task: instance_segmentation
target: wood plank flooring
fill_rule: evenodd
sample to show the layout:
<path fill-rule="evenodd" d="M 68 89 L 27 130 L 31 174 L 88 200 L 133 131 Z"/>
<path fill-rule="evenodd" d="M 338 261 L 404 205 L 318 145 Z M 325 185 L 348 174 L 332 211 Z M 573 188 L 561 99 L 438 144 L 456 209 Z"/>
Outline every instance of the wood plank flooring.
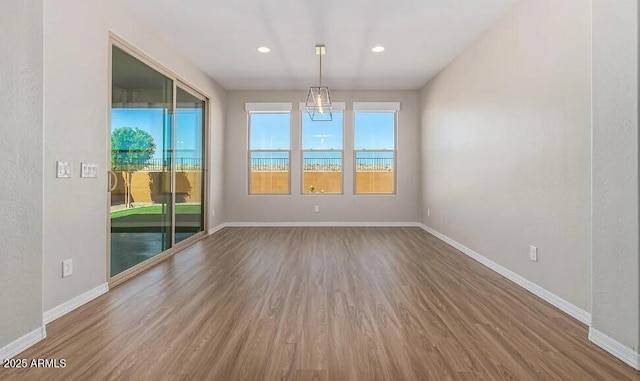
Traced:
<path fill-rule="evenodd" d="M 640 374 L 587 341 L 587 327 L 418 228 L 226 228 L 47 326 L 49 337 L 15 358 L 66 359 L 65 369 L 0 369 L 1 380 L 374 380 L 640 380 Z"/>

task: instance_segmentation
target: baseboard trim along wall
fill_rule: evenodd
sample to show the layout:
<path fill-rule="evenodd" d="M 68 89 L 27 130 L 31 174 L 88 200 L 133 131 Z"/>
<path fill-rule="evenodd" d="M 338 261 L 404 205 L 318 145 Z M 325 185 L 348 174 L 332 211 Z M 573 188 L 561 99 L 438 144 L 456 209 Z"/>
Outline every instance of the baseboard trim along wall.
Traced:
<path fill-rule="evenodd" d="M 106 282 L 98 286 L 53 308 L 43 313 L 43 321 L 45 325 L 53 321 L 79 307 L 104 294 L 109 291 L 108 283 Z"/>
<path fill-rule="evenodd" d="M 636 352 L 632 349 L 620 343 L 614 339 L 599 331 L 590 326 L 589 333 L 589 340 L 603 349 L 637 370 L 640 370 L 640 353 Z"/>
<path fill-rule="evenodd" d="M 591 314 L 587 312 L 538 285 L 496 263 L 467 247 L 461 244 L 441 233 L 425 225 L 419 224 L 423 229 L 443 241 L 450 245 L 482 264 L 503 276 L 544 300 L 588 326 L 591 324 Z"/>
<path fill-rule="evenodd" d="M 221 230 L 227 226 L 227 224 L 225 223 L 223 223 L 218 225 L 214 227 L 213 227 L 208 230 L 208 235 L 214 234 L 215 233 Z"/>
<path fill-rule="evenodd" d="M 46 336 L 46 328 L 47 327 L 43 326 L 32 331 L 17 339 L 5 346 L 0 349 L 0 360 L 10 359 L 47 337 Z"/>
<path fill-rule="evenodd" d="M 341 222 L 324 221 L 320 222 L 230 222 L 223 224 L 226 227 L 420 227 L 421 224 L 414 222 Z"/>

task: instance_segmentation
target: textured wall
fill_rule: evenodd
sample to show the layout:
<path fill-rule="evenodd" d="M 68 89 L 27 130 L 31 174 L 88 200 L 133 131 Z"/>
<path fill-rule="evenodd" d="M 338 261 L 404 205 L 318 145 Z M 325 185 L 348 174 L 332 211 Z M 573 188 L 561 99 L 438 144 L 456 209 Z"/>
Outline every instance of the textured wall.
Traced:
<path fill-rule="evenodd" d="M 0 109 L 0 217 L 0 348 L 20 337 L 42 326 L 42 201 L 43 197 L 42 174 L 43 127 L 42 114 L 42 101 L 43 85 L 42 68 L 43 60 L 42 1 L 34 0 L 15 1 L 0 0 Z"/>
<path fill-rule="evenodd" d="M 638 42 L 638 2 L 629 0 L 593 0 L 593 235 L 593 300 L 592 327 L 638 352 L 640 347 L 640 284 L 638 200 Z"/>
<path fill-rule="evenodd" d="M 421 93 L 422 125 L 422 180 L 423 220 L 425 224 L 525 278 L 539 285 L 586 311 L 590 311 L 590 96 L 590 17 L 590 2 L 579 0 L 524 0 L 426 86 Z M 538 263 L 529 260 L 529 245 L 539 247 Z"/>
<path fill-rule="evenodd" d="M 125 11 L 118 1 L 51 0 L 44 2 L 45 59 L 44 68 L 45 136 L 44 219 L 44 309 L 48 310 L 106 281 L 107 206 L 106 177 L 108 127 L 109 84 L 108 32 L 111 31 L 128 41 L 210 97 L 211 101 L 212 182 L 210 198 L 217 213 L 210 225 L 214 226 L 222 222 L 222 128 L 225 92 L 207 75 L 181 56 L 179 52 Z M 55 179 L 53 167 L 56 160 L 70 161 L 74 167 L 74 174 L 72 179 Z M 78 169 L 81 161 L 99 163 L 99 175 L 97 179 L 79 179 Z M 62 280 L 60 272 L 61 261 L 67 258 L 74 258 L 74 274 Z"/>
<path fill-rule="evenodd" d="M 347 108 L 344 119 L 344 180 L 343 195 L 301 195 L 300 150 L 300 116 L 297 103 L 306 99 L 306 90 L 294 91 L 229 91 L 225 146 L 225 217 L 228 222 L 410 222 L 418 222 L 418 169 L 419 151 L 417 91 L 331 91 L 331 99 L 336 102 L 346 102 Z M 352 105 L 353 101 L 397 101 L 401 103 L 398 118 L 397 195 L 353 195 L 353 120 Z M 294 106 L 291 116 L 292 129 L 291 142 L 292 157 L 291 195 L 266 196 L 256 195 L 249 196 L 247 191 L 248 173 L 247 155 L 248 139 L 248 121 L 245 102 L 293 102 Z M 320 213 L 314 213 L 315 204 L 320 205 Z"/>

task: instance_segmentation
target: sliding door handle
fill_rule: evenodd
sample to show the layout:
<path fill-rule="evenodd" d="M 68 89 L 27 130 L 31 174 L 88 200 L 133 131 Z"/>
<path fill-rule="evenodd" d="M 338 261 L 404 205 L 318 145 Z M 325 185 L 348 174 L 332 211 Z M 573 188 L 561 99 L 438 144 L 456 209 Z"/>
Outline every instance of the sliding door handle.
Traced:
<path fill-rule="evenodd" d="M 109 179 L 108 182 L 108 192 L 111 192 L 115 190 L 118 184 L 118 180 L 117 176 L 115 172 L 111 170 L 108 170 Z"/>

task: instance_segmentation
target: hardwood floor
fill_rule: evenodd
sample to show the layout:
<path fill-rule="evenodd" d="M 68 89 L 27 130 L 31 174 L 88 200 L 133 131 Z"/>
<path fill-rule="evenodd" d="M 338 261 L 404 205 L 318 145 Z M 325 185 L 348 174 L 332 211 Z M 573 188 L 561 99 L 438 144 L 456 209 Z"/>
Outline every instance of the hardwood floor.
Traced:
<path fill-rule="evenodd" d="M 589 342 L 585 326 L 526 291 L 418 228 L 340 228 L 226 228 L 47 326 L 49 337 L 15 358 L 66 359 L 65 369 L 0 369 L 0 379 L 7 380 L 166 380 L 506 380 L 640 380 L 640 374 Z"/>

